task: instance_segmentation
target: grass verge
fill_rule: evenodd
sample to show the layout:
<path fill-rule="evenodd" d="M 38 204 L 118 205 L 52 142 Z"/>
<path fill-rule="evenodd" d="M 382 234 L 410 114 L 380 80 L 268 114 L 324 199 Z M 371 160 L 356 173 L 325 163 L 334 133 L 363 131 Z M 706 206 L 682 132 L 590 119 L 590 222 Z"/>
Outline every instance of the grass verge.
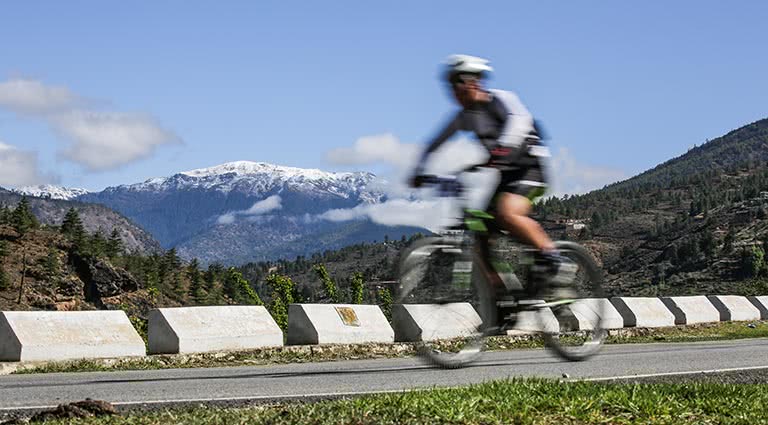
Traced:
<path fill-rule="evenodd" d="M 768 385 L 686 384 L 617 384 L 559 381 L 535 379 L 516 379 L 492 382 L 460 388 L 423 390 L 404 393 L 374 395 L 351 399 L 302 404 L 228 409 L 202 407 L 183 410 L 169 410 L 153 413 L 47 422 L 51 424 L 215 424 L 506 424 L 571 424 L 594 423 L 629 424 L 636 423 L 683 424 L 736 423 L 753 424 L 768 423 Z"/>
<path fill-rule="evenodd" d="M 405 343 L 394 344 L 362 344 L 311 346 L 291 346 L 239 352 L 190 354 L 186 355 L 159 355 L 135 358 L 84 360 L 24 365 L 12 373 L 20 374 L 29 373 L 78 372 L 99 371 L 144 370 L 179 368 L 223 367 L 313 362 L 364 359 L 407 357 L 416 355 L 415 345 Z M 768 320 L 759 322 L 724 322 L 666 328 L 645 329 L 629 328 L 612 331 L 607 340 L 608 344 L 642 343 L 655 342 L 682 342 L 726 340 L 768 337 Z M 490 337 L 488 346 L 489 350 L 503 350 L 542 347 L 541 339 L 534 336 L 519 336 L 515 337 Z"/>

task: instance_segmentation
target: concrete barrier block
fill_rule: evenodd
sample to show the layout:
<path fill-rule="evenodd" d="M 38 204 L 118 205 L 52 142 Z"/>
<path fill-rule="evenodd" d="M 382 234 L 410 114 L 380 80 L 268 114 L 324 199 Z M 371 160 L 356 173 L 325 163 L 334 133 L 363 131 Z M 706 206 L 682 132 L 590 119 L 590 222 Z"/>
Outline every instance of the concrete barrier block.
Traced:
<path fill-rule="evenodd" d="M 645 297 L 613 297 L 611 302 L 622 317 L 624 322 L 624 327 L 644 327 L 649 328 L 675 326 L 675 316 L 664 304 L 659 298 Z"/>
<path fill-rule="evenodd" d="M 594 324 L 601 318 L 601 325 L 603 329 L 619 329 L 624 327 L 623 317 L 619 313 L 609 299 L 595 298 L 590 299 L 582 299 L 570 305 L 569 307 L 577 322 L 574 330 L 590 330 L 594 329 Z"/>
<path fill-rule="evenodd" d="M 105 358 L 135 356 L 144 356 L 146 352 L 144 342 L 132 325 L 124 311 L 7 311 L 0 313 L 0 361 L 55 361 L 94 358 Z"/>
<path fill-rule="evenodd" d="M 759 320 L 761 316 L 760 310 L 745 297 L 741 296 L 719 295 L 721 296 L 708 296 L 708 298 L 719 312 L 721 321 L 742 321 Z"/>
<path fill-rule="evenodd" d="M 288 311 L 288 319 L 287 342 L 292 345 L 311 344 L 340 344 L 373 342 L 378 343 L 394 343 L 394 331 L 379 307 L 375 305 L 325 304 L 290 304 Z"/>
<path fill-rule="evenodd" d="M 507 332 L 508 335 L 519 335 L 537 333 L 542 331 L 550 333 L 555 333 L 559 332 L 560 327 L 557 319 L 550 309 L 543 309 L 545 310 L 540 312 L 526 311 L 520 312 L 516 323 L 513 329 Z"/>
<path fill-rule="evenodd" d="M 748 297 L 749 301 L 760 311 L 762 321 L 763 320 L 768 320 L 768 296 L 752 296 Z"/>
<path fill-rule="evenodd" d="M 434 304 L 397 304 L 392 306 L 392 325 L 394 329 L 395 341 L 404 342 L 425 341 L 455 338 L 470 335 L 478 331 L 482 324 L 482 320 L 470 303 L 451 303 L 438 305 Z"/>
<path fill-rule="evenodd" d="M 709 299 L 705 296 L 680 296 L 678 297 L 665 297 L 661 300 L 673 314 L 675 317 L 675 324 L 680 325 L 714 322 L 720 321 L 720 314 L 717 309 Z"/>
<path fill-rule="evenodd" d="M 148 337 L 149 353 L 156 354 L 196 353 L 218 351 L 236 351 L 283 345 L 283 333 L 269 313 L 263 306 L 203 306 L 199 307 L 163 308 L 150 311 L 148 323 Z"/>
<path fill-rule="evenodd" d="M 513 328 L 507 331 L 507 335 L 526 335 L 541 332 L 555 333 L 560 331 L 560 323 L 557 318 L 549 308 L 538 311 L 523 311 L 516 313 L 517 319 Z M 544 300 L 527 300 L 527 302 L 534 304 L 542 302 Z"/>

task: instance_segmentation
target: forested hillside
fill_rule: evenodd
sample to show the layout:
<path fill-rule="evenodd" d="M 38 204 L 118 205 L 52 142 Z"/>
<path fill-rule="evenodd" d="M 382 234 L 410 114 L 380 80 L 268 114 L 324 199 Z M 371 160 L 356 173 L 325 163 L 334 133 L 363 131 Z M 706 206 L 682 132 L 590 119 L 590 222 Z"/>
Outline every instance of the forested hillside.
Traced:
<path fill-rule="evenodd" d="M 405 243 L 364 244 L 316 255 L 310 262 L 300 257 L 295 260 L 249 265 L 240 269 L 213 264 L 203 269 L 197 260 L 183 261 L 174 249 L 144 253 L 127 251 L 123 242 L 120 229 L 116 228 L 108 235 L 98 232 L 87 232 L 78 208 L 70 208 L 61 221 L 55 224 L 43 224 L 33 211 L 28 198 L 22 198 L 14 208 L 0 207 L 0 310 L 62 310 L 123 309 L 140 330 L 145 330 L 147 313 L 151 308 L 194 305 L 252 304 L 266 306 L 281 326 L 287 326 L 287 305 L 294 302 L 328 301 L 389 304 L 391 300 L 390 288 L 369 286 L 367 281 L 390 269 L 388 261 L 379 262 L 374 254 L 387 253 L 396 256 L 398 247 Z M 324 286 L 319 273 L 323 260 L 332 264 L 331 271 L 346 274 L 337 284 L 327 273 Z M 361 264 L 359 256 L 363 251 L 371 261 L 367 268 L 354 267 Z M 284 273 L 297 273 L 307 278 L 297 284 Z M 340 268 L 335 266 L 334 260 L 358 260 Z"/>
<path fill-rule="evenodd" d="M 752 291 L 766 273 L 763 257 L 765 250 L 763 243 L 768 240 L 768 222 L 765 217 L 768 206 L 768 119 L 750 124 L 690 150 L 686 153 L 632 178 L 583 195 L 549 199 L 537 205 L 536 212 L 553 236 L 575 238 L 589 246 L 604 265 L 613 293 L 650 294 L 663 293 L 672 294 Z"/>

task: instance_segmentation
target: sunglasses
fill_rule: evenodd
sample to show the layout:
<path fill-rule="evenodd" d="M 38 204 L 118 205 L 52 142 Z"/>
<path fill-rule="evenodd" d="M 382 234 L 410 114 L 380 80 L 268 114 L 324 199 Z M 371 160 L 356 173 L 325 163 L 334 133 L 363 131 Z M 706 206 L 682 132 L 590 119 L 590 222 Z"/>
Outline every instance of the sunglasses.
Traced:
<path fill-rule="evenodd" d="M 480 80 L 477 76 L 469 74 L 458 74 L 451 78 L 450 82 L 453 86 L 462 85 L 473 83 L 476 83 Z"/>

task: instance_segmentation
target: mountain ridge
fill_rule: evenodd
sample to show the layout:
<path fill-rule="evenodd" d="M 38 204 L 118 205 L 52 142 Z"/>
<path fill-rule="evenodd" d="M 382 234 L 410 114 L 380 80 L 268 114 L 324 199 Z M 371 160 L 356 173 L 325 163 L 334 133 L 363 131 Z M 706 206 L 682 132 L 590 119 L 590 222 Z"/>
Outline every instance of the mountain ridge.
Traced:
<path fill-rule="evenodd" d="M 304 169 L 251 161 L 237 161 L 176 173 L 166 177 L 157 177 L 138 183 L 110 187 L 100 192 L 81 195 L 78 200 L 103 204 L 133 219 L 153 234 L 166 249 L 175 248 L 186 259 L 197 258 L 204 264 L 213 261 L 231 264 L 280 258 L 287 253 L 291 255 L 307 255 L 317 251 L 341 247 L 346 243 L 381 240 L 386 236 L 398 237 L 422 230 L 409 227 L 387 227 L 365 219 L 354 222 L 336 222 L 320 219 L 322 214 L 330 210 L 355 208 L 360 205 L 384 202 L 387 198 L 383 192 L 368 188 L 377 176 L 368 172 L 329 172 L 316 169 Z M 270 205 L 267 210 L 262 203 L 268 200 Z"/>

